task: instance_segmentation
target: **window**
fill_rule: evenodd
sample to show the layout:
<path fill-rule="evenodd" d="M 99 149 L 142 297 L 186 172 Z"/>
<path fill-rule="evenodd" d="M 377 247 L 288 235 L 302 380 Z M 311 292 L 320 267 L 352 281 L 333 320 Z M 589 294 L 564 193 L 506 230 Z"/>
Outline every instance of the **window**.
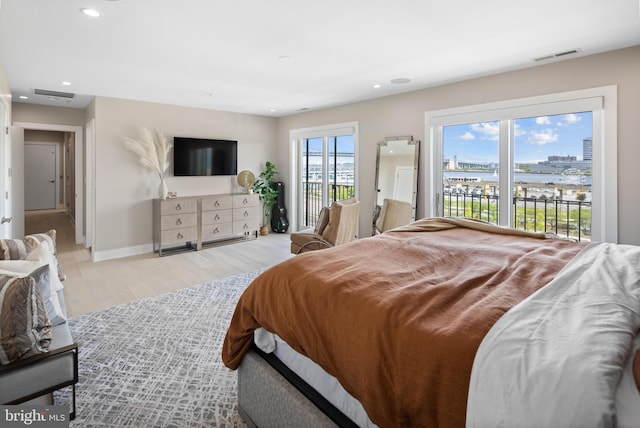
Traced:
<path fill-rule="evenodd" d="M 303 129 L 291 131 L 295 178 L 294 204 L 295 208 L 295 218 L 298 229 L 315 226 L 318 215 L 323 206 L 328 206 L 334 201 L 356 197 L 357 192 L 356 179 L 356 168 L 357 160 L 356 156 L 357 124 L 339 124 L 324 127 Z"/>
<path fill-rule="evenodd" d="M 431 180 L 427 193 L 426 214 L 476 218 L 518 229 L 553 233 L 581 240 L 617 242 L 616 148 L 615 117 L 615 86 L 542 97 L 432 112 L 426 114 L 427 134 L 431 149 L 425 169 Z M 613 124 L 605 129 L 606 122 Z"/>

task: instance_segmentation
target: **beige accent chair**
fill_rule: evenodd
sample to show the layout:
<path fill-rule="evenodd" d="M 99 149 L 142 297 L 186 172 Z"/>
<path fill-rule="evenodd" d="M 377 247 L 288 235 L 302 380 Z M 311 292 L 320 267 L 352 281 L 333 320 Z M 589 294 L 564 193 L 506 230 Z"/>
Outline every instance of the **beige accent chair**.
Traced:
<path fill-rule="evenodd" d="M 319 216 L 316 228 L 312 231 L 304 231 L 291 233 L 291 253 L 298 254 L 309 251 L 329 248 L 349 242 L 355 239 L 356 232 L 358 228 L 359 220 L 360 202 L 352 198 L 352 199 L 333 202 L 330 208 L 323 208 Z"/>
<path fill-rule="evenodd" d="M 408 225 L 411 221 L 412 211 L 412 207 L 410 203 L 392 199 L 384 199 L 383 204 L 378 217 L 375 222 L 376 233 L 380 233 L 401 226 Z"/>

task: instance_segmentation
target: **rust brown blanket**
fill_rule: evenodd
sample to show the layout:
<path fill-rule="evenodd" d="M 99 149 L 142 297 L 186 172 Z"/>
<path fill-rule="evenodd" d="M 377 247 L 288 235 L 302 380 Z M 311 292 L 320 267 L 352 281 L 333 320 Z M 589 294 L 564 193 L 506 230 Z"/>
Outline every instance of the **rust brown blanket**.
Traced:
<path fill-rule="evenodd" d="M 222 359 L 229 368 L 236 369 L 251 344 L 254 330 L 260 326 L 278 335 L 299 352 L 309 357 L 338 379 L 345 389 L 362 403 L 372 421 L 383 427 L 464 427 L 468 388 L 474 356 L 481 341 L 492 325 L 510 308 L 549 282 L 554 276 L 585 245 L 559 239 L 545 239 L 541 236 L 519 236 L 461 227 L 466 225 L 446 223 L 444 227 L 418 227 L 390 232 L 330 249 L 299 255 L 267 270 L 249 286 L 237 304 L 223 347 Z"/>

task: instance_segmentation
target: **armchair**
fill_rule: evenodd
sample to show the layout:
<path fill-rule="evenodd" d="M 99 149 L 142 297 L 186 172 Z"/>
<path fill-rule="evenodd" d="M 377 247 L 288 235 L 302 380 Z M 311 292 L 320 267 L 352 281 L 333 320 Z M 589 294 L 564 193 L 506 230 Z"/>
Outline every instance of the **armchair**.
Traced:
<path fill-rule="evenodd" d="M 410 203 L 392 199 L 384 199 L 382 207 L 378 216 L 374 223 L 375 225 L 375 233 L 381 233 L 396 227 L 403 226 L 411 222 L 412 211 L 412 207 Z"/>
<path fill-rule="evenodd" d="M 360 202 L 352 198 L 347 200 L 337 201 L 332 204 L 330 208 L 324 208 L 319 217 L 315 230 L 312 232 L 297 232 L 291 233 L 291 251 L 294 255 L 309 251 L 329 248 L 335 246 L 354 240 L 359 222 L 359 218 Z M 328 221 L 323 221 L 326 217 L 328 212 Z"/>

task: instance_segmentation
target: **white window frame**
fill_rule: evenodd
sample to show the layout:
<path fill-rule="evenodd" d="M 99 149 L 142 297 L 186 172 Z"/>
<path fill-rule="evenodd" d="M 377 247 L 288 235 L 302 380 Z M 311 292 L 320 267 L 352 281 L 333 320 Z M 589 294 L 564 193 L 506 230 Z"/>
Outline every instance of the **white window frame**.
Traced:
<path fill-rule="evenodd" d="M 617 160 L 617 85 L 607 86 L 484 104 L 431 111 L 425 113 L 425 134 L 426 148 L 422 166 L 425 180 L 424 210 L 425 216 L 438 216 L 442 195 L 442 126 L 489 121 L 500 121 L 500 165 L 513 165 L 514 158 L 512 142 L 513 128 L 513 119 L 585 111 L 593 111 L 593 158 L 592 181 L 592 241 L 618 243 Z M 500 204 L 500 223 L 510 227 L 512 204 Z M 500 189 L 513 189 L 513 172 L 509 174 L 500 174 Z"/>
<path fill-rule="evenodd" d="M 295 129 L 289 130 L 290 150 L 290 177 L 292 177 L 289 189 L 289 199 L 296 214 L 289 216 L 291 231 L 297 231 L 301 220 L 301 214 L 298 209 L 298 201 L 303 199 L 302 190 L 299 185 L 299 178 L 301 173 L 302 163 L 302 153 L 300 149 L 300 141 L 305 139 L 318 138 L 323 138 L 323 156 L 326 157 L 327 150 L 328 138 L 343 135 L 354 135 L 354 175 L 355 197 L 359 200 L 359 175 L 358 171 L 359 167 L 359 142 L 358 122 L 349 122 L 313 127 Z M 323 159 L 323 187 L 328 176 L 327 171 L 327 158 Z"/>

